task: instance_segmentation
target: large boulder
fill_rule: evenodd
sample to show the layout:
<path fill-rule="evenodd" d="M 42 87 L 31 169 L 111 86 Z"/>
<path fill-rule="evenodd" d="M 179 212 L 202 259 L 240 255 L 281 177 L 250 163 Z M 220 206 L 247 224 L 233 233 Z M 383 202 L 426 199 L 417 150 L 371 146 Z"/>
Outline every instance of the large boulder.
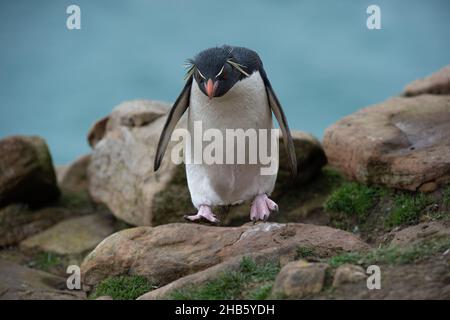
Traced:
<path fill-rule="evenodd" d="M 432 94 L 450 94 L 450 66 L 447 66 L 425 78 L 416 80 L 409 84 L 405 87 L 403 95 L 408 96 L 414 96 L 427 93 Z"/>
<path fill-rule="evenodd" d="M 154 214 L 153 205 L 155 196 L 166 189 L 167 185 L 173 180 L 179 178 L 176 172 L 182 172 L 166 155 L 158 172 L 153 172 L 153 164 L 157 143 L 165 121 L 165 116 L 170 106 L 162 102 L 138 100 L 124 103 L 115 108 L 108 118 L 99 122 L 92 128 L 89 136 L 91 143 L 94 147 L 88 169 L 90 193 L 94 200 L 106 204 L 116 217 L 130 224 L 137 225 L 149 225 L 153 224 Z M 103 127 L 96 130 L 96 126 Z"/>
<path fill-rule="evenodd" d="M 59 192 L 56 181 L 56 177 L 51 157 L 46 142 L 42 138 L 35 136 L 28 137 L 24 136 L 13 136 L 0 140 L 0 207 L 15 202 L 27 203 L 33 206 L 40 206 L 48 203 L 58 198 Z"/>
<path fill-rule="evenodd" d="M 395 188 L 411 190 L 416 190 L 421 188 L 425 191 L 431 191 L 439 186 L 450 183 L 450 95 L 432 95 L 424 94 L 412 98 L 400 97 L 392 98 L 384 102 L 361 110 L 340 120 L 326 130 L 323 143 L 328 160 L 331 165 L 338 168 L 349 178 L 365 183 L 383 184 Z"/>
<path fill-rule="evenodd" d="M 329 256 L 342 251 L 364 250 L 369 247 L 357 237 L 344 231 L 327 227 L 294 223 L 290 224 L 264 223 L 253 225 L 249 224 L 239 227 L 216 227 L 194 224 L 177 223 L 151 227 L 140 227 L 124 230 L 114 234 L 104 240 L 86 258 L 82 265 L 83 285 L 94 286 L 107 277 L 128 274 L 135 274 L 147 277 L 152 283 L 161 286 L 187 275 L 195 273 L 229 260 L 271 249 L 282 251 L 288 251 L 294 257 L 299 246 L 313 248 L 319 256 Z"/>
<path fill-rule="evenodd" d="M 184 165 L 174 165 L 170 159 L 170 154 L 175 142 L 170 143 L 160 169 L 155 173 L 153 169 L 154 156 L 159 138 L 170 106 L 162 102 L 138 100 L 124 103 L 115 108 L 109 116 L 98 121 L 91 129 L 88 137 L 93 150 L 88 170 L 90 192 L 94 200 L 105 203 L 117 217 L 132 225 L 157 225 L 166 223 L 182 221 L 184 215 L 194 212 L 186 180 Z M 315 175 L 326 162 L 326 158 L 319 141 L 312 136 L 301 132 L 293 132 L 299 170 L 299 176 L 293 181 L 289 171 L 287 157 L 283 147 L 280 148 L 280 168 L 275 192 L 275 196 L 282 193 L 283 188 L 292 187 L 305 182 Z M 185 127 L 184 117 L 177 127 Z M 247 205 L 245 215 L 249 215 Z"/>

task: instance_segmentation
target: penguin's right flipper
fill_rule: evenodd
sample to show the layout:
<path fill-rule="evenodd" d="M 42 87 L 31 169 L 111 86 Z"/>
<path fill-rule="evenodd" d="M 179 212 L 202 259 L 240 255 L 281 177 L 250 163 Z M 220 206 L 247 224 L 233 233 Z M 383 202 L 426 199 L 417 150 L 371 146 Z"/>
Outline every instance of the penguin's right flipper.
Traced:
<path fill-rule="evenodd" d="M 191 88 L 193 79 L 192 75 L 187 81 L 182 91 L 175 102 L 169 113 L 165 124 L 160 137 L 155 157 L 154 164 L 154 171 L 157 171 L 161 163 L 168 144 L 173 131 L 176 125 L 182 116 L 189 106 Z"/>

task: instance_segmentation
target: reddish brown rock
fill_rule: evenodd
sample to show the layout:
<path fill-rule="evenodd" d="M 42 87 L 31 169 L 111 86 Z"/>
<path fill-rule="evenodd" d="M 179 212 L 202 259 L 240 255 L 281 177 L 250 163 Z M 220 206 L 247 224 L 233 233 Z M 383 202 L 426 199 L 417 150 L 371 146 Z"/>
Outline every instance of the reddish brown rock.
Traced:
<path fill-rule="evenodd" d="M 369 247 L 357 237 L 347 232 L 323 226 L 300 224 L 289 224 L 263 223 L 255 225 L 246 225 L 239 227 L 214 227 L 202 225 L 177 223 L 153 227 L 140 227 L 126 230 L 113 234 L 100 243 L 94 251 L 90 253 L 82 264 L 83 284 L 90 286 L 95 285 L 107 277 L 126 274 L 135 274 L 145 276 L 154 283 L 161 286 L 184 276 L 198 272 L 236 257 L 253 254 L 274 248 L 281 252 L 283 248 L 288 248 L 293 254 L 298 246 L 314 247 L 315 252 L 322 256 L 328 256 L 341 251 L 363 250 Z"/>
<path fill-rule="evenodd" d="M 411 190 L 418 190 L 423 184 L 425 188 L 446 184 L 450 182 L 450 96 L 421 95 L 413 98 L 397 97 L 364 109 L 344 118 L 326 130 L 323 145 L 330 164 L 339 169 L 349 178 L 365 183 L 383 184 L 390 187 Z"/>
<path fill-rule="evenodd" d="M 51 157 L 46 142 L 42 138 L 35 136 L 30 137 L 22 136 L 13 136 L 0 140 L 0 207 L 16 202 L 26 203 L 32 206 L 41 206 L 50 202 L 58 198 L 60 193 L 56 181 L 56 177 Z"/>
<path fill-rule="evenodd" d="M 409 84 L 405 87 L 404 94 L 406 96 L 414 96 L 422 94 L 450 94 L 450 66 L 447 66 L 427 77 L 415 81 Z"/>

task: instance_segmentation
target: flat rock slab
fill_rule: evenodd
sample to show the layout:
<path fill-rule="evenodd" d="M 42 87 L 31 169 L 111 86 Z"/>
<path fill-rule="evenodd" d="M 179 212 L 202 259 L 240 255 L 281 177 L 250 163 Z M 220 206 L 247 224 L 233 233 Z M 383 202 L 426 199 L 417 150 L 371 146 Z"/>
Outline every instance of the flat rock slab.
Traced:
<path fill-rule="evenodd" d="M 450 221 L 444 221 L 435 221 L 425 222 L 412 226 L 407 227 L 398 231 L 393 231 L 385 236 L 387 239 L 391 238 L 390 244 L 397 246 L 406 246 L 429 240 L 430 238 L 439 237 L 450 237 Z"/>
<path fill-rule="evenodd" d="M 251 254 L 272 248 L 293 247 L 295 252 L 296 246 L 312 247 L 319 255 L 326 256 L 342 251 L 363 250 L 369 247 L 354 235 L 344 231 L 322 226 L 309 225 L 296 223 L 289 224 L 264 223 L 253 225 L 246 225 L 239 227 L 216 227 L 194 224 L 177 223 L 154 227 L 140 227 L 124 230 L 114 234 L 106 239 L 92 252 L 88 255 L 82 265 L 83 285 L 94 286 L 107 277 L 125 274 L 135 274 L 144 276 L 154 283 L 161 286 L 187 275 L 201 271 L 235 257 Z"/>
<path fill-rule="evenodd" d="M 379 104 L 363 109 L 339 121 L 326 130 L 323 145 L 330 164 L 339 169 L 349 178 L 365 183 L 383 184 L 390 187 L 415 191 L 422 187 L 428 191 L 432 191 L 439 186 L 450 182 L 450 95 L 421 95 L 413 98 L 396 97 Z"/>
<path fill-rule="evenodd" d="M 0 247 L 4 247 L 16 245 L 21 241 L 50 227 L 63 219 L 73 216 L 73 213 L 66 209 L 55 207 L 48 207 L 37 210 L 30 210 L 26 205 L 16 204 L 12 204 L 0 209 Z"/>
<path fill-rule="evenodd" d="M 66 286 L 66 279 L 38 270 L 29 268 L 4 260 L 0 260 L 0 300 L 77 300 L 86 298 L 85 292 L 68 290 Z"/>
<path fill-rule="evenodd" d="M 93 214 L 85 216 L 70 219 L 60 222 L 52 227 L 21 242 L 20 247 L 24 250 L 33 250 L 49 252 L 53 252 L 59 254 L 79 254 L 92 249 L 97 245 L 105 238 L 114 232 L 113 223 L 113 218 L 100 214 Z"/>

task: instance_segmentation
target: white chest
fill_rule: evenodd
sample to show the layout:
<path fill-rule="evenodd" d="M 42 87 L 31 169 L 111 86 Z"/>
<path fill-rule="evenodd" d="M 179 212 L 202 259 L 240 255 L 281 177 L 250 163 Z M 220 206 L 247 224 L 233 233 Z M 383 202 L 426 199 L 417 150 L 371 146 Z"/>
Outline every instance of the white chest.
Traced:
<path fill-rule="evenodd" d="M 259 72 L 254 72 L 251 76 L 238 82 L 223 96 L 210 99 L 200 90 L 198 85 L 195 80 L 193 81 L 189 111 L 188 116 L 188 127 L 192 128 L 191 126 L 194 121 L 202 121 L 203 128 L 215 128 L 220 130 L 229 129 L 241 128 L 245 129 L 252 128 L 256 129 L 263 128 L 267 129 L 272 128 L 272 118 L 265 87 Z"/>

